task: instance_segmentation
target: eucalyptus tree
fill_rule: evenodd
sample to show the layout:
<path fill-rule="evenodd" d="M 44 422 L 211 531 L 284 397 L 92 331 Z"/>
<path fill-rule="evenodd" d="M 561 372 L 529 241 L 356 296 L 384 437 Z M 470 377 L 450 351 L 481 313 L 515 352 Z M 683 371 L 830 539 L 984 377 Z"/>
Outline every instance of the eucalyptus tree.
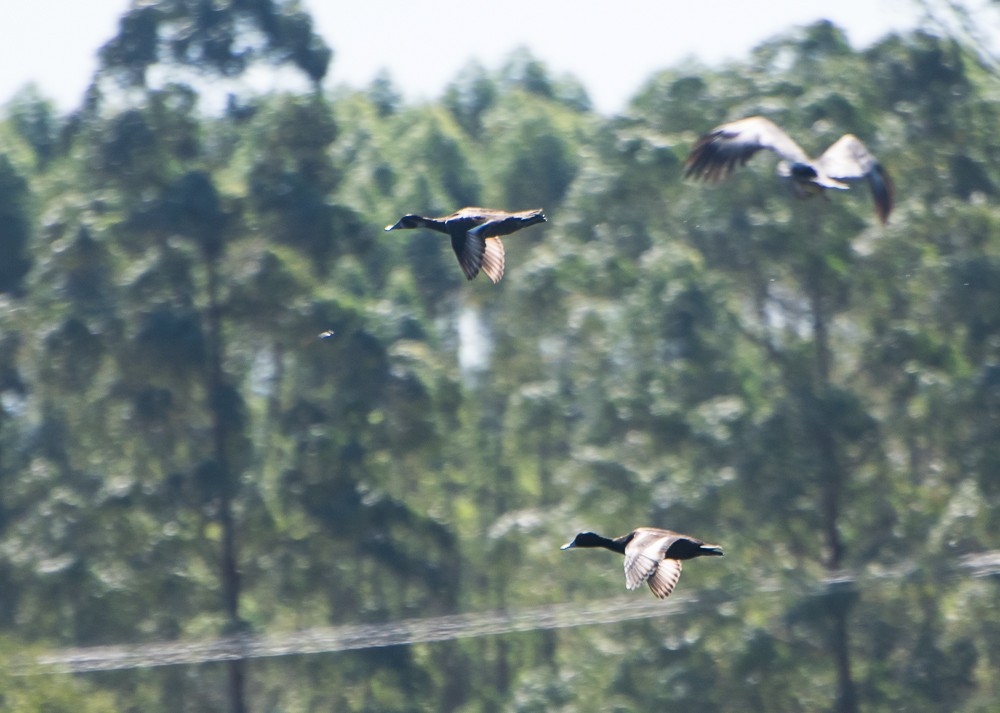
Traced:
<path fill-rule="evenodd" d="M 914 513 L 937 510 L 926 486 L 913 487 L 908 470 L 923 473 L 929 451 L 912 449 L 936 430 L 937 414 L 917 424 L 904 402 L 928 397 L 898 370 L 900 362 L 951 384 L 956 401 L 965 388 L 949 333 L 941 288 L 949 283 L 939 270 L 930 223 L 916 221 L 914 195 L 933 203 L 940 212 L 979 213 L 974 205 L 993 183 L 981 157 L 985 144 L 975 131 L 964 160 L 948 159 L 955 147 L 932 138 L 965 126 L 989 109 L 950 42 L 921 35 L 886 39 L 862 55 L 852 52 L 836 28 L 820 24 L 761 46 L 739 71 L 701 72 L 696 79 L 678 72 L 665 73 L 634 103 L 642 121 L 667 131 L 674 107 L 686 117 L 692 101 L 721 121 L 766 111 L 773 118 L 811 128 L 820 147 L 849 127 L 876 142 L 897 181 L 900 208 L 885 231 L 872 224 L 864 201 L 837 196 L 822 204 L 798 204 L 746 173 L 691 202 L 687 189 L 673 189 L 672 198 L 688 210 L 675 220 L 677 237 L 696 249 L 725 290 L 727 310 L 743 342 L 722 360 L 736 366 L 733 356 L 756 354 L 757 366 L 749 362 L 756 399 L 740 396 L 748 418 L 736 418 L 729 455 L 737 479 L 729 489 L 738 499 L 723 510 L 819 580 L 813 585 L 776 572 L 800 598 L 778 602 L 786 609 L 779 628 L 760 633 L 783 658 L 796 657 L 801 670 L 822 671 L 840 710 L 850 711 L 884 696 L 915 705 L 905 685 L 876 694 L 880 684 L 900 677 L 906 655 L 922 659 L 943 637 L 935 607 L 924 604 L 926 648 L 904 636 L 875 635 L 879 613 L 890 606 L 881 588 L 865 577 L 904 557 L 927 563 L 926 519 Z M 969 694 L 966 682 L 942 672 L 957 699 Z M 887 337 L 893 346 L 894 368 L 879 359 L 879 346 Z M 959 118 L 945 95 L 969 96 Z M 984 236 L 984 226 L 969 231 L 944 229 L 944 234 Z M 953 166 L 952 178 L 917 166 Z M 975 661 L 975 648 L 967 639 L 957 644 Z M 947 407 L 960 431 L 966 415 Z M 956 476 L 955 486 L 971 487 L 974 478 Z M 909 451 L 909 467 L 899 468 L 897 457 Z M 664 140 L 685 140 L 685 134 L 675 129 Z M 889 649 L 894 669 L 879 667 Z M 968 206 L 952 208 L 955 191 Z M 700 131 L 683 126 L 691 140 Z M 964 311 L 975 320 L 984 311 Z M 747 513 L 770 513 L 765 520 Z"/>
<path fill-rule="evenodd" d="M 234 78 L 258 60 L 283 62 L 315 85 L 330 56 L 295 3 L 239 2 L 210 8 L 166 0 L 129 9 L 81 111 L 60 119 L 38 97 L 21 97 L 0 126 L 1 238 L 13 249 L 0 342 L 1 625 L 29 627 L 38 638 L 82 644 L 290 629 L 603 597 L 621 576 L 599 561 L 567 565 L 556 547 L 579 528 L 620 532 L 648 523 L 704 534 L 727 549 L 723 567 L 694 576 L 683 614 L 656 621 L 260 662 L 226 664 L 231 686 L 223 696 L 211 669 L 111 675 L 99 685 L 146 709 L 245 708 L 248 695 L 278 709 L 602 710 L 658 706 L 780 710 L 823 709 L 989 710 L 1000 640 L 990 621 L 996 585 L 951 563 L 996 547 L 998 362 L 995 108 L 988 77 L 955 43 L 923 33 L 889 37 L 859 53 L 825 22 L 761 44 L 745 62 L 709 69 L 690 62 L 655 75 L 620 118 L 596 117 L 573 79 L 556 79 L 526 51 L 497 71 L 468 68 L 436 103 L 407 107 L 384 76 L 364 92 L 232 96 L 223 110 L 205 111 L 213 93 L 198 77 Z M 713 190 L 682 182 L 683 160 L 699 133 L 724 121 L 765 112 L 816 150 L 847 130 L 862 136 L 897 180 L 898 204 L 887 229 L 875 224 L 863 191 L 800 204 L 776 188 L 765 160 Z M 511 240 L 508 279 L 491 289 L 461 280 L 447 245 L 433 236 L 386 236 L 380 227 L 406 212 L 442 213 L 474 203 L 545 209 L 550 222 Z"/>
<path fill-rule="evenodd" d="M 176 536 L 218 567 L 217 583 L 228 632 L 243 630 L 237 518 L 252 504 L 242 487 L 248 467 L 246 373 L 230 348 L 226 263 L 244 233 L 239 200 L 217 188 L 221 171 L 230 155 L 224 142 L 212 144 L 198 109 L 198 92 L 183 81 L 201 76 L 236 77 L 261 60 L 296 67 L 315 86 L 324 76 L 332 53 L 312 30 L 311 19 L 292 2 L 237 3 L 211 8 L 165 0 L 133 5 L 122 18 L 117 33 L 99 52 L 100 65 L 84 106 L 69 125 L 67 137 L 81 155 L 75 190 L 52 207 L 48 241 L 62 253 L 49 257 L 40 273 L 64 286 L 62 305 L 46 299 L 53 310 L 68 316 L 48 337 L 43 348 L 49 355 L 35 375 L 48 380 L 37 386 L 42 442 L 53 449 L 47 459 L 92 480 L 90 493 L 73 484 L 68 490 L 88 499 L 98 498 L 103 507 L 76 517 L 77 543 L 85 543 L 98 512 L 141 504 L 167 534 L 165 548 L 176 558 L 184 549 L 168 545 Z M 160 618 L 175 634 L 184 628 L 184 617 L 205 609 L 191 599 L 192 590 L 165 577 L 155 598 L 180 594 L 157 618 L 157 608 L 131 614 L 134 621 Z M 150 522 L 131 511 L 113 536 L 122 538 L 104 563 L 121 578 L 130 568 L 144 566 L 140 556 L 130 566 L 125 543 L 150 543 Z M 234 711 L 245 711 L 243 663 L 230 663 L 229 701 Z M 123 450 L 137 458 L 132 470 L 107 446 L 117 431 Z M 80 582 L 100 573 L 100 565 L 74 560 Z M 107 616 L 86 618 L 106 637 L 121 629 L 100 624 Z M 190 575 L 199 567 L 191 561 L 165 569 Z M 79 629 L 73 638 L 81 644 L 93 639 Z M 82 402 L 89 404 L 74 415 L 68 407 Z M 47 148 L 31 133 L 36 152 Z M 137 447 L 140 440 L 152 441 L 153 448 Z M 171 499 L 182 507 L 169 515 Z"/>

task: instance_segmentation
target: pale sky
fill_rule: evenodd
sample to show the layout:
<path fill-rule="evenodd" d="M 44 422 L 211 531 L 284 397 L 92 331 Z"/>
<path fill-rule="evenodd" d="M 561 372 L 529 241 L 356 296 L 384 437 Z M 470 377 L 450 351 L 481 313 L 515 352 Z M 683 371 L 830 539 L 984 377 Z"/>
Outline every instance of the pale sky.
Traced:
<path fill-rule="evenodd" d="M 739 58 L 757 43 L 790 28 L 827 17 L 845 29 L 854 47 L 865 47 L 890 31 L 912 29 L 919 20 L 917 0 L 770 0 L 761 3 L 750 0 L 617 0 L 601 2 L 546 0 L 302 0 L 335 55 L 327 84 L 363 87 L 384 67 L 408 100 L 433 100 L 472 58 L 493 70 L 518 46 L 526 46 L 557 76 L 567 72 L 582 81 L 597 108 L 608 113 L 620 110 L 651 73 L 692 56 L 708 62 Z M 17 90 L 32 81 L 64 110 L 77 106 L 96 65 L 95 50 L 116 32 L 117 22 L 130 0 L 14 0 L 6 2 L 0 32 L 0 105 L 6 103 Z"/>

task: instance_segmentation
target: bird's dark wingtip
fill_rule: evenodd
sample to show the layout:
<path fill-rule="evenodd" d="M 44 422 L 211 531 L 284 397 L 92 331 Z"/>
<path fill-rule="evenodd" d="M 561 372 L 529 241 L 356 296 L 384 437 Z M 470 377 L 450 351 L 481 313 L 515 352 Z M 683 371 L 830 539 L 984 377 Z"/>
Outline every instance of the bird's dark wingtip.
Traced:
<path fill-rule="evenodd" d="M 882 225 L 888 225 L 889 214 L 893 211 L 895 196 L 895 186 L 888 173 L 881 164 L 876 164 L 869 175 L 869 181 L 877 215 Z"/>

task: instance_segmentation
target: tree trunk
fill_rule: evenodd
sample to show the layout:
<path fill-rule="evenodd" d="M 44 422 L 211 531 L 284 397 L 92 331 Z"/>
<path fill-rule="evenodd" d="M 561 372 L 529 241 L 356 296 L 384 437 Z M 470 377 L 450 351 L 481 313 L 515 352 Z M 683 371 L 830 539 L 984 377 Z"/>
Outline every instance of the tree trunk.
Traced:
<path fill-rule="evenodd" d="M 223 602 L 230 632 L 235 635 L 241 631 L 241 620 L 239 615 L 240 597 L 240 585 L 232 498 L 235 480 L 228 457 L 227 445 L 230 439 L 229 420 L 223 410 L 227 407 L 222 398 L 225 392 L 225 380 L 223 368 L 224 346 L 221 313 L 218 296 L 218 279 L 217 266 L 213 259 L 207 259 L 208 280 L 208 322 L 210 346 L 207 391 L 210 403 L 213 437 L 214 458 L 219 470 L 220 488 L 218 519 L 222 533 L 220 564 L 220 576 L 223 592 Z M 232 713 L 246 713 L 244 659 L 234 659 L 228 663 L 228 672 L 230 707 Z"/>
<path fill-rule="evenodd" d="M 836 607 L 833 617 L 832 644 L 835 658 L 838 686 L 838 696 L 836 708 L 837 713 L 858 713 L 859 709 L 855 685 L 852 679 L 848 626 L 848 618 L 850 610 L 850 605 L 846 603 Z"/>
<path fill-rule="evenodd" d="M 819 462 L 820 492 L 826 555 L 825 567 L 832 574 L 841 569 L 844 556 L 844 547 L 839 528 L 840 505 L 846 477 L 829 419 L 825 397 L 830 391 L 831 358 L 825 308 L 819 280 L 810 280 L 809 294 L 815 353 L 815 366 L 814 385 L 809 394 L 811 403 L 805 404 Z M 832 610 L 831 645 L 833 651 L 838 684 L 837 713 L 858 713 L 856 690 L 852 675 L 848 622 L 850 602 L 839 598 Z"/>

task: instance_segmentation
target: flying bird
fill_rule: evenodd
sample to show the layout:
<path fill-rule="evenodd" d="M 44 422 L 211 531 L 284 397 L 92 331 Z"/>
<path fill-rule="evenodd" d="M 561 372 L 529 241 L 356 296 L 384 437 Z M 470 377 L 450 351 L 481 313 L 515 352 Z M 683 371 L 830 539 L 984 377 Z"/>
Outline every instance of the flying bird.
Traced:
<path fill-rule="evenodd" d="M 817 159 L 810 159 L 801 147 L 778 126 L 766 118 L 755 116 L 720 125 L 698 139 L 686 163 L 685 176 L 716 182 L 729 176 L 736 167 L 744 165 L 760 150 L 770 150 L 782 158 L 777 167 L 779 176 L 790 181 L 796 196 L 804 198 L 831 189 L 847 190 L 849 186 L 844 182 L 864 178 L 868 180 L 878 217 L 882 223 L 886 224 L 894 203 L 894 186 L 886 171 L 858 138 L 851 134 L 844 134 Z"/>
<path fill-rule="evenodd" d="M 412 214 L 405 215 L 396 224 L 388 226 L 384 230 L 427 228 L 449 235 L 454 252 L 467 279 L 472 280 L 482 270 L 495 285 L 504 275 L 505 251 L 499 236 L 507 235 L 525 227 L 547 221 L 541 209 L 510 213 L 504 211 L 474 207 L 465 207 L 446 217 L 430 218 Z"/>
<path fill-rule="evenodd" d="M 589 532 L 578 533 L 572 541 L 561 547 L 562 551 L 573 548 L 603 548 L 625 555 L 624 566 L 626 585 L 629 590 L 634 590 L 646 582 L 655 596 L 662 599 L 667 597 L 674 589 L 681 574 L 682 560 L 703 556 L 723 556 L 723 551 L 719 546 L 707 544 L 700 540 L 668 530 L 648 527 L 640 527 L 621 537 L 611 539 Z"/>

